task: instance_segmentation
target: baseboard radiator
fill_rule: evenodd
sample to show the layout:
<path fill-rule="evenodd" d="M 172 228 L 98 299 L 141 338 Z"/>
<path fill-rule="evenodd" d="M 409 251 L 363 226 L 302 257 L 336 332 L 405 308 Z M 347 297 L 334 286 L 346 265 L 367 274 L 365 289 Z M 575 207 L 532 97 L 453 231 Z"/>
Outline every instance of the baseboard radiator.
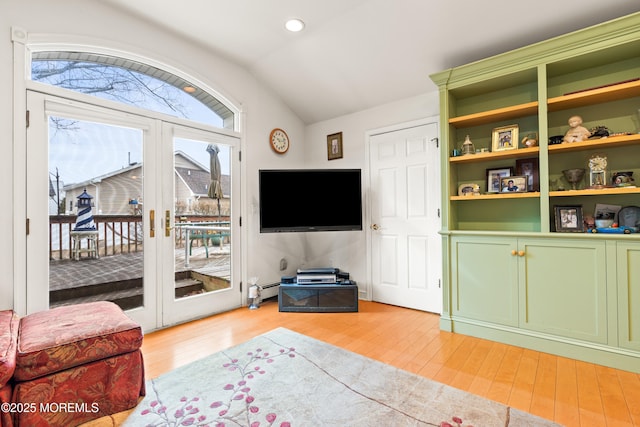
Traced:
<path fill-rule="evenodd" d="M 270 284 L 260 285 L 262 288 L 261 295 L 261 299 L 264 300 L 270 298 L 279 296 L 278 295 L 278 293 L 280 282 L 276 282 Z"/>

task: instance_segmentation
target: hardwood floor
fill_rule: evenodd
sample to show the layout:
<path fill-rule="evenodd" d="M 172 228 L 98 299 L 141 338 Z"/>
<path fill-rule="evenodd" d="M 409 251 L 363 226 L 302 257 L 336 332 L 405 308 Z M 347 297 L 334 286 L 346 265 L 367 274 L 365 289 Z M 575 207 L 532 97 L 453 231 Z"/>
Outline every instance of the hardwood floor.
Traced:
<path fill-rule="evenodd" d="M 259 310 L 239 309 L 147 334 L 144 339 L 143 348 L 147 378 L 153 378 L 177 367 L 247 340 L 277 327 L 284 327 L 417 374 L 569 426 L 640 426 L 640 375 L 632 373 L 467 336 L 439 331 L 438 315 L 361 300 L 359 313 L 279 313 L 277 301 L 266 301 Z"/>

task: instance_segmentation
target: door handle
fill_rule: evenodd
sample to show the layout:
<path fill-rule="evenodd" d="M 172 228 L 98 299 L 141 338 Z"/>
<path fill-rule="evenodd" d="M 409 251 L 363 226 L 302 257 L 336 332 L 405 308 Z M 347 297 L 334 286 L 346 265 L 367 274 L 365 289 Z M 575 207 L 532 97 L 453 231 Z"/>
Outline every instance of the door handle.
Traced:
<path fill-rule="evenodd" d="M 150 237 L 153 238 L 155 237 L 155 212 L 154 210 L 150 210 L 149 212 L 150 228 Z"/>
<path fill-rule="evenodd" d="M 376 231 L 380 229 L 379 225 L 374 223 L 375 224 L 371 224 L 370 229 Z"/>
<path fill-rule="evenodd" d="M 171 227 L 170 216 L 170 212 L 171 211 L 167 210 L 165 212 L 165 235 L 166 237 L 170 237 L 172 226 Z"/>

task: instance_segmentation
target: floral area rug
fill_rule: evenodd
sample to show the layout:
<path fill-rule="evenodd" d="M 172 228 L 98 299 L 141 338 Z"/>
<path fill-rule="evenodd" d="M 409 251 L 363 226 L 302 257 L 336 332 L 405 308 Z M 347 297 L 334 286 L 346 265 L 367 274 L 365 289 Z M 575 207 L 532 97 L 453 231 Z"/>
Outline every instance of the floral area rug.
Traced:
<path fill-rule="evenodd" d="M 278 328 L 244 343 L 172 371 L 147 382 L 147 395 L 124 422 L 124 426 L 244 426 L 248 427 L 271 426 L 338 426 L 342 427 L 375 426 L 519 426 L 553 426 L 557 424 L 407 372 L 283 328 Z"/>

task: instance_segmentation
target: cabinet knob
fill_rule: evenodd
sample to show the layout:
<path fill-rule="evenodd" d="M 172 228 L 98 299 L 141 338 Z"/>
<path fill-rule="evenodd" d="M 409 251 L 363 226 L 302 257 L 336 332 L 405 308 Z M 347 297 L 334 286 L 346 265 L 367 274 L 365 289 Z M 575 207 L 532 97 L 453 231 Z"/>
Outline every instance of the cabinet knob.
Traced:
<path fill-rule="evenodd" d="M 519 252 L 518 250 L 518 255 L 519 257 L 523 257 L 525 255 L 525 251 L 521 250 Z"/>
<path fill-rule="evenodd" d="M 517 256 L 517 252 L 515 249 L 511 251 L 511 255 L 515 256 L 516 254 Z"/>

